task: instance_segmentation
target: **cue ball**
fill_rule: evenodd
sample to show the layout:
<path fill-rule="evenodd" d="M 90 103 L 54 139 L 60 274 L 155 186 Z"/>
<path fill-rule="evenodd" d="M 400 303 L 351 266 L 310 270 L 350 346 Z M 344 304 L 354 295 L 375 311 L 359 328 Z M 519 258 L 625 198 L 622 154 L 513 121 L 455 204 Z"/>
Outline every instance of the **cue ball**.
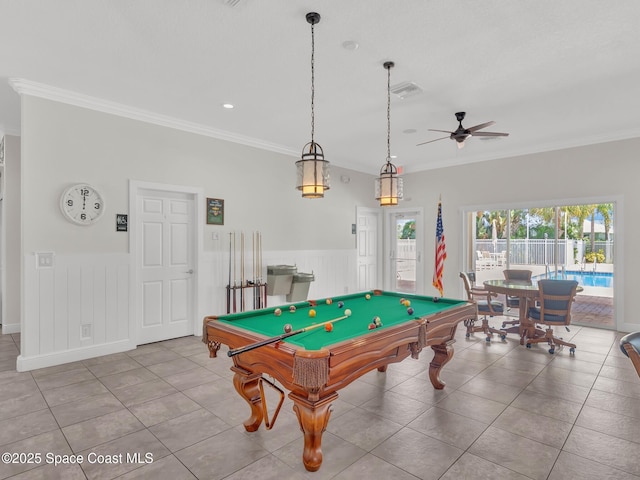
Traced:
<path fill-rule="evenodd" d="M 296 307 L 293 305 L 292 304 L 289 308 L 290 313 L 295 313 L 296 311 Z"/>
<path fill-rule="evenodd" d="M 283 311 L 279 308 L 276 308 L 274 311 L 274 315 L 276 316 L 280 316 L 282 312 Z"/>
<path fill-rule="evenodd" d="M 400 298 L 400 304 L 404 305 L 405 301 L 405 298 Z"/>
<path fill-rule="evenodd" d="M 284 332 L 286 333 L 290 333 L 292 330 L 292 325 L 290 324 L 286 324 L 284 327 Z"/>
<path fill-rule="evenodd" d="M 345 304 L 341 301 L 339 301 L 338 304 L 338 308 L 342 308 L 344 305 Z"/>
<path fill-rule="evenodd" d="M 414 313 L 414 309 L 411 307 L 410 306 L 407 310 L 407 312 L 410 316 L 411 315 Z"/>
<path fill-rule="evenodd" d="M 331 332 L 333 329 L 333 324 L 331 323 L 329 323 L 325 325 L 325 329 L 327 332 Z"/>
<path fill-rule="evenodd" d="M 316 317 L 316 311 L 314 309 L 310 309 L 308 313 L 309 317 Z"/>
<path fill-rule="evenodd" d="M 370 294 L 366 294 L 365 297 L 366 300 L 370 300 L 371 299 L 371 295 Z"/>
<path fill-rule="evenodd" d="M 327 298 L 326 300 L 326 304 L 329 305 L 333 304 L 332 303 L 332 299 L 331 298 Z"/>
<path fill-rule="evenodd" d="M 352 312 L 350 309 L 346 309 L 345 312 L 344 312 L 346 316 L 351 316 Z"/>
<path fill-rule="evenodd" d="M 436 303 L 439 301 L 439 297 L 435 296 L 437 297 L 433 297 L 433 302 Z"/>

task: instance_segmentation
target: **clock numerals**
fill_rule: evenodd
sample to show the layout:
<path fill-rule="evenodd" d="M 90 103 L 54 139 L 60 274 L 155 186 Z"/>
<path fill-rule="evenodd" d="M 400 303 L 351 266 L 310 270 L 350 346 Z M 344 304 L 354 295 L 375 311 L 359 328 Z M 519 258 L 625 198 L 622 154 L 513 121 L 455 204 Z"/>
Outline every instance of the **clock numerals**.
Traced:
<path fill-rule="evenodd" d="M 89 185 L 81 184 L 69 188 L 63 193 L 60 204 L 64 215 L 70 220 L 78 224 L 85 225 L 89 225 L 98 220 L 104 212 L 104 202 L 102 197 L 99 192 Z"/>
<path fill-rule="evenodd" d="M 99 210 L 101 208 L 101 204 L 99 202 L 95 202 L 97 203 L 94 203 L 94 209 Z"/>
<path fill-rule="evenodd" d="M 66 206 L 72 207 L 74 203 L 72 199 L 68 199 L 70 200 L 67 200 L 66 204 L 68 205 Z"/>

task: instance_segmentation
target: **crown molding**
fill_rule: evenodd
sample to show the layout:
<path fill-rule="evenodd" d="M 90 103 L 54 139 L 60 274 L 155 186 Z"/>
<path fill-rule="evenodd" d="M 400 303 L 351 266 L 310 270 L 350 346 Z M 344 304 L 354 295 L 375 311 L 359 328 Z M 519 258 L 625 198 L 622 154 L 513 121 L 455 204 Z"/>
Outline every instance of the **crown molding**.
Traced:
<path fill-rule="evenodd" d="M 260 149 L 295 157 L 299 156 L 299 152 L 284 146 L 222 130 L 145 110 L 87 95 L 19 78 L 9 78 L 8 83 L 18 94 L 32 96 L 80 107 L 127 118 L 170 128 L 240 144 Z"/>

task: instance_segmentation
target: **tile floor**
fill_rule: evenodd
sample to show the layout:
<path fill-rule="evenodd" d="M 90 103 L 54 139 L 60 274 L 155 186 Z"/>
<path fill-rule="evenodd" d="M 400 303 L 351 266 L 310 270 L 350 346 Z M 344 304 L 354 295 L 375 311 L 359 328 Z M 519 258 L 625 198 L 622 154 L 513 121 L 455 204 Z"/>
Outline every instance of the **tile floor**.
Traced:
<path fill-rule="evenodd" d="M 481 333 L 467 340 L 459 327 L 454 357 L 441 374 L 447 385 L 443 391 L 433 390 L 427 376 L 430 348 L 423 351 L 421 358 L 391 365 L 386 373 L 373 371 L 341 391 L 323 439 L 324 462 L 318 473 L 305 472 L 301 462 L 302 438 L 288 398 L 272 431 L 245 432 L 241 424 L 250 411 L 232 387 L 231 361 L 224 353 L 212 360 L 198 337 L 188 337 L 142 346 L 133 351 L 24 373 L 14 371 L 20 335 L 0 335 L 0 452 L 42 454 L 40 464 L 0 464 L 0 478 L 25 479 L 255 479 L 360 479 L 364 478 L 425 479 L 640 479 L 640 439 L 637 426 L 640 421 L 640 378 L 618 348 L 619 333 L 587 327 L 573 327 L 570 335 L 579 346 L 574 357 L 565 348 L 550 356 L 543 344 L 528 350 L 514 337 L 487 344 Z M 85 463 L 53 466 L 54 455 L 82 454 Z M 123 453 L 123 463 L 101 463 L 96 460 L 118 460 Z M 154 461 L 144 465 L 147 453 Z"/>

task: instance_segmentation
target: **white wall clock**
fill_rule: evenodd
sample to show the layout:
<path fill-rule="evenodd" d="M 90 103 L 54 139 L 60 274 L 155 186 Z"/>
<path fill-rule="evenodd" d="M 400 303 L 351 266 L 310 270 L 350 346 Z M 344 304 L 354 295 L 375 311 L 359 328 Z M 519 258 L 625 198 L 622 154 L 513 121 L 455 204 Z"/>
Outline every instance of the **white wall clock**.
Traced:
<path fill-rule="evenodd" d="M 104 214 L 104 200 L 101 194 L 93 187 L 87 184 L 77 184 L 66 189 L 63 193 L 60 200 L 60 207 L 65 217 L 69 220 L 77 224 L 84 225 L 89 225 L 97 221 Z"/>

